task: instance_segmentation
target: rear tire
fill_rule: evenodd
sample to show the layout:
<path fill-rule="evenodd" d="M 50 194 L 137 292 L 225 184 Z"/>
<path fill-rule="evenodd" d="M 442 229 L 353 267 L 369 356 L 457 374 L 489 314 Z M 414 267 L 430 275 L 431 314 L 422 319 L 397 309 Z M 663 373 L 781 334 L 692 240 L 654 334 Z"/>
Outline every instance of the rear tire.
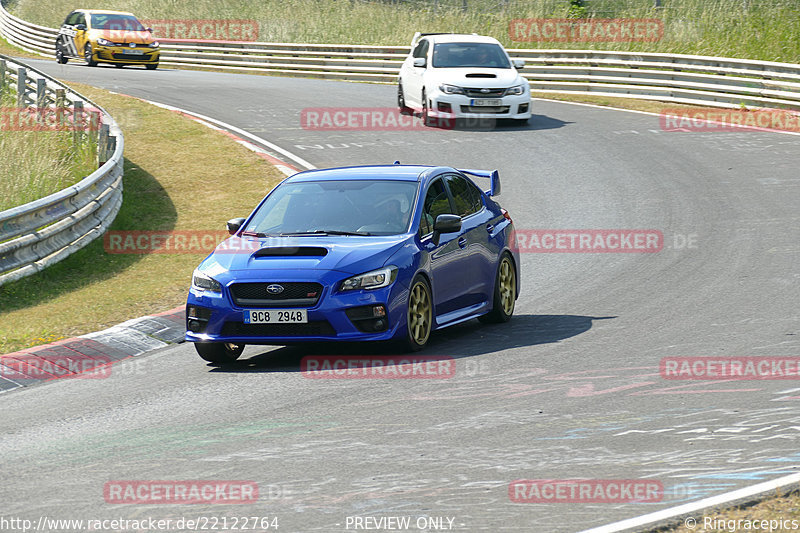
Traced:
<path fill-rule="evenodd" d="M 90 44 L 86 44 L 84 48 L 84 59 L 87 66 L 92 67 L 97 66 L 97 62 L 93 60 L 92 53 L 92 49 Z"/>
<path fill-rule="evenodd" d="M 432 329 L 433 305 L 430 286 L 423 276 L 418 275 L 414 279 L 408 293 L 406 336 L 404 346 L 409 351 L 420 351 L 427 345 Z"/>
<path fill-rule="evenodd" d="M 244 344 L 227 343 L 217 342 L 196 342 L 194 345 L 197 352 L 201 358 L 209 362 L 221 365 L 231 364 L 237 360 L 245 348 Z"/>
<path fill-rule="evenodd" d="M 406 104 L 403 90 L 402 86 L 399 82 L 398 85 L 397 103 L 399 110 L 400 114 L 405 115 L 410 115 L 413 111 Z"/>
<path fill-rule="evenodd" d="M 509 253 L 505 252 L 501 257 L 498 267 L 495 284 L 493 300 L 493 309 L 488 313 L 477 318 L 482 322 L 485 323 L 503 323 L 508 321 L 513 315 L 517 293 L 517 273 L 512 259 Z"/>

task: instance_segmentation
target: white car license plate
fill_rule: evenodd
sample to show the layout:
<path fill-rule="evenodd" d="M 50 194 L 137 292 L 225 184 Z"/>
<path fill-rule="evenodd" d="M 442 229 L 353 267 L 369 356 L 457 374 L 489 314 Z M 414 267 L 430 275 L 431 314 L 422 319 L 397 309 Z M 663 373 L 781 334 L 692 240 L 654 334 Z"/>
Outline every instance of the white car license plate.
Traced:
<path fill-rule="evenodd" d="M 244 323 L 250 324 L 293 323 L 308 323 L 307 310 L 303 309 L 260 309 L 256 310 L 244 310 Z"/>
<path fill-rule="evenodd" d="M 472 99 L 470 105 L 475 107 L 486 106 L 502 106 L 502 100 L 498 99 Z"/>
<path fill-rule="evenodd" d="M 133 49 L 124 49 L 122 50 L 123 54 L 134 55 L 143 55 L 144 51 L 143 50 Z"/>

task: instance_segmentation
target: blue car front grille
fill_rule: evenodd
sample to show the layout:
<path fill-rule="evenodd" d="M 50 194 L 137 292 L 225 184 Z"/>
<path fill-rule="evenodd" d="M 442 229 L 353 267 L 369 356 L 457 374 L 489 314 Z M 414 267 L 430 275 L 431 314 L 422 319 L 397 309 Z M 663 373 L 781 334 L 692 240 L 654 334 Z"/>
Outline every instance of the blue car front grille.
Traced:
<path fill-rule="evenodd" d="M 240 307 L 264 308 L 275 307 L 311 307 L 317 304 L 323 290 L 322 284 L 311 282 L 258 282 L 256 283 L 235 283 L 230 286 L 231 295 L 235 304 Z M 280 285 L 282 292 L 270 292 L 269 288 L 274 288 Z"/>

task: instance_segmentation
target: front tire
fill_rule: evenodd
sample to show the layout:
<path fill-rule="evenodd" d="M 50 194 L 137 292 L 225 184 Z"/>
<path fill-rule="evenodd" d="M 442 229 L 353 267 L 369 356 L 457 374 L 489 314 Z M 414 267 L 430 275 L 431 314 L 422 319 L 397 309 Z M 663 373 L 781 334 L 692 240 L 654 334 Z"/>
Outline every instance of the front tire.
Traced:
<path fill-rule="evenodd" d="M 196 342 L 194 345 L 197 352 L 201 358 L 209 362 L 221 365 L 231 364 L 237 360 L 245 348 L 245 344 L 240 344 L 216 342 Z"/>
<path fill-rule="evenodd" d="M 428 342 L 432 329 L 433 305 L 430 286 L 424 277 L 418 275 L 414 279 L 409 290 L 408 296 L 407 319 L 405 346 L 409 351 L 418 351 L 423 349 Z"/>
<path fill-rule="evenodd" d="M 517 276 L 515 267 L 510 255 L 506 251 L 501 257 L 497 272 L 493 300 L 493 307 L 491 311 L 485 315 L 478 317 L 481 322 L 488 323 L 503 323 L 508 321 L 513 315 L 517 293 Z"/>
<path fill-rule="evenodd" d="M 421 95 L 422 107 L 422 121 L 425 126 L 432 126 L 432 121 L 429 115 L 429 110 L 427 97 L 424 88 Z"/>
<path fill-rule="evenodd" d="M 153 70 L 157 69 L 158 65 L 158 63 L 150 63 L 152 64 L 147 64 L 146 67 L 147 70 Z"/>
<path fill-rule="evenodd" d="M 92 54 L 92 49 L 90 45 L 86 44 L 84 48 L 84 57 L 86 65 L 90 67 L 94 67 L 97 66 L 97 62 L 93 59 Z"/>
<path fill-rule="evenodd" d="M 56 59 L 57 63 L 62 64 L 66 64 L 68 61 L 68 59 L 64 54 L 63 50 L 61 46 L 57 44 L 55 50 Z"/>

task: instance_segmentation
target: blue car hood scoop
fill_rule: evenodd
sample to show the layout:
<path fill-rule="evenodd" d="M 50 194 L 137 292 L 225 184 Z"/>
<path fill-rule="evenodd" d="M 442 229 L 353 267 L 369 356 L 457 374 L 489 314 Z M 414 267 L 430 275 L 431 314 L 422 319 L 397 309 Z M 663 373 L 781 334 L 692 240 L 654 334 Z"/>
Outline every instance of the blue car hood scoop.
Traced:
<path fill-rule="evenodd" d="M 257 250 L 253 255 L 253 257 L 325 257 L 328 253 L 328 249 L 323 247 L 303 246 L 284 246 L 280 247 L 267 247 Z"/>

